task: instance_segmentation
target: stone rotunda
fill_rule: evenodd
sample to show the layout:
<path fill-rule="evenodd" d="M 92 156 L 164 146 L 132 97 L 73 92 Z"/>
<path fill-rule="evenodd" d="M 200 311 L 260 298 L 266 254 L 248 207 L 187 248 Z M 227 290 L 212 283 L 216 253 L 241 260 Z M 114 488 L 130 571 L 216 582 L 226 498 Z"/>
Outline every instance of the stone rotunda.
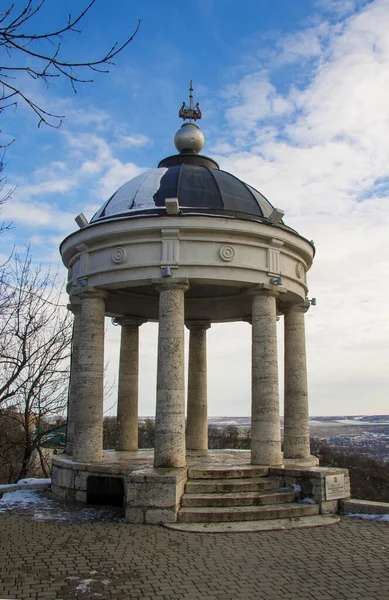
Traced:
<path fill-rule="evenodd" d="M 64 239 L 59 250 L 68 272 L 69 309 L 74 313 L 74 323 L 66 453 L 53 458 L 52 490 L 59 497 L 86 502 L 96 500 L 101 490 L 117 489 L 122 495 L 128 521 L 175 521 L 191 466 L 202 462 L 215 470 L 220 462 L 230 467 L 245 462 L 240 468 L 255 476 L 267 469 L 292 469 L 289 475 L 316 465 L 318 460 L 310 456 L 304 315 L 314 301 L 308 300 L 307 274 L 315 254 L 314 245 L 284 223 L 282 211 L 273 207 L 262 194 L 233 175 L 221 170 L 214 160 L 200 154 L 205 140 L 196 122 L 202 116 L 198 104 L 194 108 L 191 88 L 189 106 L 183 105 L 179 114 L 185 120 L 174 139 L 178 154 L 163 159 L 155 169 L 147 170 L 119 188 L 88 222 L 82 214 L 76 219 L 80 228 Z M 251 453 L 229 453 L 230 460 L 208 451 L 206 337 L 213 322 L 247 321 L 252 327 L 252 374 Z M 154 453 L 138 450 L 138 346 L 140 326 L 148 320 L 159 321 Z M 121 328 L 117 418 L 118 428 L 116 452 L 102 450 L 104 357 L 104 317 L 111 317 Z M 276 319 L 284 320 L 284 445 L 281 453 Z M 190 331 L 186 421 L 184 378 L 184 327 Z"/>

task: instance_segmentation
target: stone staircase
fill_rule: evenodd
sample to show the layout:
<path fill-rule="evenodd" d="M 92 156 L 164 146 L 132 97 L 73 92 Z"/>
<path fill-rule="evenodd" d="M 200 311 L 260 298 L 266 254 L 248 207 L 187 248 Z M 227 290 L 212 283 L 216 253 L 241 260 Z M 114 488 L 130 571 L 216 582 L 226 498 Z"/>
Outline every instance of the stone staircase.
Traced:
<path fill-rule="evenodd" d="M 301 494 L 292 488 L 282 488 L 282 477 L 269 476 L 269 468 L 249 465 L 200 468 L 193 467 L 189 469 L 187 481 L 178 514 L 178 523 L 212 523 L 254 521 L 318 515 L 320 508 L 316 505 L 297 502 Z"/>

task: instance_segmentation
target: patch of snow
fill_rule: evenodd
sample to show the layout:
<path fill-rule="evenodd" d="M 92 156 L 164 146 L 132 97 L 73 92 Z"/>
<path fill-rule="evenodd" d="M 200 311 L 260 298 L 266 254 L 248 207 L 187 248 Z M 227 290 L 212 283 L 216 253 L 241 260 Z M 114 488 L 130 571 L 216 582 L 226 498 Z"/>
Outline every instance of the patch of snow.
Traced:
<path fill-rule="evenodd" d="M 292 484 L 292 486 L 291 486 L 293 491 L 296 492 L 301 492 L 301 486 L 296 484 Z"/>
<path fill-rule="evenodd" d="M 84 580 L 80 580 L 80 581 L 79 585 L 76 588 L 76 590 L 81 591 L 81 593 L 85 593 L 85 592 L 89 591 L 89 586 L 96 580 L 90 579 L 86 579 Z"/>
<path fill-rule="evenodd" d="M 372 520 L 382 522 L 388 522 L 389 524 L 389 514 L 374 514 L 354 513 L 348 513 L 343 515 L 344 517 L 353 518 L 358 518 L 368 520 Z"/>
<path fill-rule="evenodd" d="M 297 501 L 300 503 L 315 505 L 317 503 L 311 498 L 307 498 L 309 497 L 305 498 Z"/>
<path fill-rule="evenodd" d="M 19 480 L 16 485 L 22 486 L 31 484 L 35 484 L 50 485 L 51 483 L 51 478 L 28 478 L 20 480 Z"/>
<path fill-rule="evenodd" d="M 66 521 L 70 520 L 69 514 L 66 513 L 62 514 L 60 512 L 56 513 L 44 512 L 38 512 L 34 511 L 33 520 L 36 521 L 53 521 L 51 520 L 60 521 Z M 52 510 L 50 507 L 48 510 Z"/>
<path fill-rule="evenodd" d="M 6 492 L 0 500 L 0 505 L 5 506 L 12 506 L 16 504 L 47 504 L 47 501 L 39 495 L 37 490 L 18 489 L 11 492 Z"/>
<path fill-rule="evenodd" d="M 41 487 L 48 486 L 52 483 L 50 478 L 27 478 L 18 481 L 17 483 L 11 484 L 0 484 L 0 493 L 3 492 L 14 490 L 20 488 L 25 488 L 28 486 L 37 486 Z"/>
<path fill-rule="evenodd" d="M 109 507 L 96 508 L 92 507 L 78 506 L 73 507 L 64 505 L 48 495 L 42 495 L 42 490 L 33 490 L 20 488 L 14 491 L 5 492 L 0 500 L 0 514 L 10 510 L 17 510 L 30 511 L 32 519 L 38 521 L 102 521 L 107 520 L 124 521 L 123 515 Z"/>

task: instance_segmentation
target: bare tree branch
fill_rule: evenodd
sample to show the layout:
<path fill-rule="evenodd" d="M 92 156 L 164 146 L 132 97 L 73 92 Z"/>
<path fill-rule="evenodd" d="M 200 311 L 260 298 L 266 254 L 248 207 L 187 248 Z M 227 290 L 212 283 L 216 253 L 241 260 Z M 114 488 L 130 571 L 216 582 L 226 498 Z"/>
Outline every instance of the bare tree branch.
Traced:
<path fill-rule="evenodd" d="M 132 34 L 121 43 L 116 42 L 101 56 L 94 58 L 84 57 L 80 60 L 72 61 L 63 56 L 62 49 L 62 40 L 71 33 L 82 33 L 76 27 L 92 8 L 96 0 L 91 0 L 74 18 L 69 14 L 66 24 L 56 29 L 42 32 L 29 32 L 27 28 L 36 26 L 34 20 L 44 8 L 46 0 L 29 0 L 23 9 L 16 15 L 13 3 L 0 15 L 0 46 L 5 50 L 0 69 L 0 84 L 2 91 L 0 95 L 0 113 L 11 105 L 6 102 L 14 98 L 14 105 L 21 101 L 28 105 L 38 117 L 38 127 L 43 123 L 51 127 L 59 128 L 64 117 L 51 112 L 35 102 L 24 92 L 18 82 L 18 75 L 25 73 L 34 79 L 41 80 L 48 84 L 52 77 L 61 77 L 68 80 L 74 92 L 78 91 L 75 84 L 93 82 L 92 78 L 86 78 L 81 74 L 86 71 L 105 73 L 109 71 L 108 67 L 114 64 L 113 59 L 131 43 L 139 29 L 140 25 L 139 20 Z M 26 65 L 26 58 L 33 62 Z"/>

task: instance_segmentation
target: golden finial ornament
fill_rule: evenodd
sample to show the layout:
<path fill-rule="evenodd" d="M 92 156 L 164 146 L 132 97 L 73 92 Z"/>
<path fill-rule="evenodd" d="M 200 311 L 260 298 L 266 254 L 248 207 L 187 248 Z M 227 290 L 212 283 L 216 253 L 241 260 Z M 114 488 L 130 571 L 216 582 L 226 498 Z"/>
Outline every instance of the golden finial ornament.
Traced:
<path fill-rule="evenodd" d="M 183 102 L 181 107 L 179 111 L 179 117 L 185 121 L 187 118 L 191 123 L 192 119 L 194 121 L 201 119 L 202 115 L 198 101 L 196 104 L 194 109 L 193 102 L 193 89 L 192 80 L 190 81 L 189 96 L 189 106 L 186 105 L 185 101 Z"/>

